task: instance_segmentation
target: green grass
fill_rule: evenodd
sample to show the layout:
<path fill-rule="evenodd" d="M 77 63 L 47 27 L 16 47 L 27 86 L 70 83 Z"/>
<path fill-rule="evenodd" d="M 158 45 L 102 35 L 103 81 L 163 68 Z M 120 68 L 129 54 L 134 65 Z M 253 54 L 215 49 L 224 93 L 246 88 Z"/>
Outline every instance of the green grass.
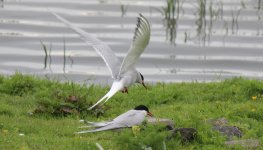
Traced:
<path fill-rule="evenodd" d="M 99 143 L 106 149 L 142 149 L 150 146 L 154 149 L 163 149 L 165 143 L 166 149 L 208 149 L 226 149 L 224 142 L 227 138 L 211 130 L 211 126 L 207 120 L 215 118 L 224 117 L 228 119 L 230 125 L 239 126 L 244 134 L 242 139 L 259 139 L 262 144 L 263 140 L 263 83 L 260 81 L 241 78 L 236 78 L 214 83 L 181 83 L 148 85 L 150 90 L 146 90 L 140 86 L 134 86 L 129 89 L 129 94 L 118 93 L 102 107 L 93 111 L 87 111 L 88 108 L 108 91 L 109 87 L 92 86 L 80 85 L 72 83 L 60 83 L 56 81 L 43 80 L 35 77 L 16 74 L 9 77 L 0 76 L 0 149 L 21 149 L 25 150 L 30 149 L 97 149 L 95 143 Z M 192 127 L 198 129 L 198 134 L 196 140 L 192 143 L 182 145 L 179 136 L 169 141 L 165 141 L 166 136 L 169 134 L 162 125 L 142 125 L 140 132 L 135 132 L 128 128 L 118 132 L 110 131 L 78 135 L 73 135 L 74 132 L 79 131 L 78 127 L 82 125 L 78 122 L 80 118 L 92 121 L 108 120 L 140 104 L 143 104 L 149 107 L 151 112 L 157 117 L 162 118 L 169 118 L 174 120 L 176 127 Z M 79 100 L 73 103 L 68 101 L 70 95 L 76 96 Z M 60 110 L 65 107 L 71 110 L 68 114 Z M 19 136 L 21 132 L 25 136 Z"/>

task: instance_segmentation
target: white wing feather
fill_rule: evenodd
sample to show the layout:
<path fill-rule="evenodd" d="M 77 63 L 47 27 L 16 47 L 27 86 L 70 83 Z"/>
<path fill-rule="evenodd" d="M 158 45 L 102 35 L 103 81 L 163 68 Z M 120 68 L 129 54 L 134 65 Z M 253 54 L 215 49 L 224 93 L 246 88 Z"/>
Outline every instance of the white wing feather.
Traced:
<path fill-rule="evenodd" d="M 66 25 L 74 31 L 79 34 L 81 39 L 86 42 L 89 46 L 90 44 L 102 58 L 111 72 L 112 78 L 117 79 L 117 77 L 119 73 L 121 63 L 119 59 L 118 58 L 107 44 L 103 42 L 93 35 L 86 32 L 80 28 L 77 27 L 71 23 L 67 20 L 63 18 L 54 12 L 50 10 L 49 10 L 55 17 Z"/>
<path fill-rule="evenodd" d="M 150 25 L 146 18 L 142 15 L 140 13 L 140 17 L 138 17 L 137 27 L 135 30 L 133 41 L 127 54 L 123 61 L 121 66 L 120 68 L 119 75 L 125 73 L 125 72 L 133 67 L 144 50 L 148 44 L 150 39 Z"/>

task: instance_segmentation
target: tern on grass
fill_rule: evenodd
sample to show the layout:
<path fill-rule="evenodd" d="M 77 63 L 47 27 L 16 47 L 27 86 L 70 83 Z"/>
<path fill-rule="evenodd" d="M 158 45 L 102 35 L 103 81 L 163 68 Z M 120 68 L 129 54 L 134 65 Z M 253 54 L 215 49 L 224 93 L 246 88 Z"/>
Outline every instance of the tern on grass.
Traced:
<path fill-rule="evenodd" d="M 150 25 L 147 19 L 140 13 L 137 22 L 137 27 L 136 27 L 132 43 L 125 58 L 124 58 L 122 62 L 120 60 L 113 52 L 107 44 L 103 42 L 93 35 L 88 33 L 74 25 L 54 12 L 49 10 L 54 16 L 65 24 L 81 36 L 79 37 L 89 45 L 91 45 L 102 58 L 111 72 L 111 75 L 114 80 L 112 85 L 110 91 L 92 106 L 88 109 L 90 110 L 102 102 L 104 103 L 108 101 L 113 95 L 119 91 L 123 92 L 128 93 L 128 87 L 134 83 L 139 83 L 143 85 L 147 89 L 144 83 L 144 78 L 142 74 L 136 70 L 134 66 L 137 61 L 144 50 L 148 44 L 150 39 Z"/>
<path fill-rule="evenodd" d="M 94 127 L 97 129 L 88 130 L 84 131 L 76 132 L 76 134 L 88 133 L 93 132 L 103 131 L 108 130 L 121 128 L 130 127 L 137 125 L 140 125 L 144 121 L 146 116 L 153 116 L 149 111 L 149 110 L 146 106 L 142 105 L 139 105 L 133 109 L 126 112 L 120 115 L 111 121 L 105 122 L 90 122 L 86 121 L 84 122 L 88 124 L 88 126 L 80 127 L 83 128 L 90 127 Z"/>

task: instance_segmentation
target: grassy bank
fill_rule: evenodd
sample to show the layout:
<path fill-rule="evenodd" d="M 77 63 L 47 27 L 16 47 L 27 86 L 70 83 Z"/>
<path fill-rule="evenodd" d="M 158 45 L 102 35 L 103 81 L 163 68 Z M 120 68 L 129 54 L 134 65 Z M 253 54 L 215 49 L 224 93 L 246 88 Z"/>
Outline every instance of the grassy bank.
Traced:
<path fill-rule="evenodd" d="M 36 149 L 40 150 L 45 149 L 96 149 L 95 142 L 99 143 L 106 149 L 138 149 L 146 146 L 150 146 L 154 149 L 162 149 L 165 145 L 167 149 L 211 149 L 225 149 L 224 142 L 227 139 L 219 133 L 211 130 L 211 125 L 206 121 L 210 119 L 224 117 L 228 120 L 230 125 L 238 126 L 242 130 L 243 134 L 242 139 L 258 139 L 263 143 L 263 83 L 259 81 L 240 78 L 236 78 L 216 83 L 185 83 L 148 85 L 150 90 L 146 90 L 140 86 L 134 86 L 129 89 L 129 94 L 118 93 L 102 107 L 93 111 L 87 111 L 88 108 L 108 91 L 110 87 L 89 86 L 70 83 L 60 83 L 55 81 L 43 80 L 30 76 L 26 76 L 19 74 L 8 77 L 0 76 L 0 149 Z M 78 119 L 84 119 L 92 121 L 108 120 L 140 104 L 143 104 L 149 107 L 151 112 L 157 117 L 164 118 L 169 118 L 174 120 L 176 127 L 192 127 L 198 129 L 198 134 L 196 140 L 192 143 L 182 145 L 179 137 L 163 142 L 165 138 L 169 133 L 163 129 L 162 125 L 153 126 L 148 124 L 147 128 L 141 125 L 141 131 L 135 133 L 130 129 L 125 129 L 120 132 L 109 131 L 79 135 L 73 135 L 74 132 L 79 131 L 78 127 L 81 126 Z"/>

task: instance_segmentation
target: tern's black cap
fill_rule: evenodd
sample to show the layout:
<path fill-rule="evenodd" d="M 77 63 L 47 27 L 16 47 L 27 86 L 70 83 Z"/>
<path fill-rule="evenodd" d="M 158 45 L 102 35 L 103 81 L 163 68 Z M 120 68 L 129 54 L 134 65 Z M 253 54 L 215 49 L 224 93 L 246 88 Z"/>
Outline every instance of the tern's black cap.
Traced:
<path fill-rule="evenodd" d="M 149 109 L 144 105 L 140 105 L 136 107 L 135 106 L 134 110 L 144 110 L 148 112 L 149 112 Z"/>

